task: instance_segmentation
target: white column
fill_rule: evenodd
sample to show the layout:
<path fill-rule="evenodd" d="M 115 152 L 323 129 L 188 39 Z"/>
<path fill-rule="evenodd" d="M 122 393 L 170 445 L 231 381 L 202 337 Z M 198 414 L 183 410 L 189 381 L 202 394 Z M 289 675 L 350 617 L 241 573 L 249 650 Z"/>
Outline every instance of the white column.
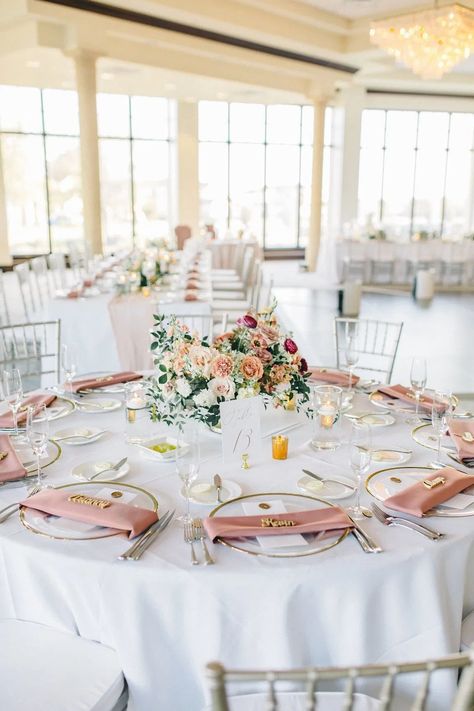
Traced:
<path fill-rule="evenodd" d="M 74 55 L 79 108 L 80 138 L 82 189 L 84 221 L 84 235 L 94 253 L 101 253 L 103 250 L 101 220 L 100 180 L 97 124 L 96 85 L 96 56 L 85 52 L 81 52 Z"/>
<path fill-rule="evenodd" d="M 325 100 L 314 100 L 314 107 L 313 148 L 312 173 L 311 208 L 310 228 L 308 242 L 305 255 L 305 260 L 309 271 L 315 271 L 318 257 L 321 235 L 321 216 L 322 194 L 323 157 L 324 139 L 324 123 L 326 103 Z"/>
<path fill-rule="evenodd" d="M 6 204 L 5 186 L 3 176 L 3 167 L 1 149 L 1 143 L 0 146 L 0 266 L 8 266 L 12 264 L 12 261 L 8 239 L 8 226 Z"/>
<path fill-rule="evenodd" d="M 197 102 L 178 101 L 177 140 L 177 214 L 179 224 L 188 225 L 191 229 L 193 236 L 197 236 L 199 232 L 199 172 L 198 149 L 198 107 Z"/>
<path fill-rule="evenodd" d="M 342 226 L 346 223 L 356 219 L 358 214 L 358 192 L 362 111 L 365 104 L 365 88 L 356 86 L 352 86 L 341 91 L 339 96 L 338 105 L 343 114 L 343 135 L 341 148 L 339 177 L 341 189 L 340 194 L 340 209 L 339 230 L 342 231 Z"/>

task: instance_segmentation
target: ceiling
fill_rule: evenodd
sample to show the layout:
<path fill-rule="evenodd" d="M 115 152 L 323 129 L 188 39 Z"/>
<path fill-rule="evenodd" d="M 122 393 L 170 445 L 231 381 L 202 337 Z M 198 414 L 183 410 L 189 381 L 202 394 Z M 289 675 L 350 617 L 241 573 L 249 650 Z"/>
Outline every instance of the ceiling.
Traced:
<path fill-rule="evenodd" d="M 409 12 L 413 5 L 413 0 L 303 0 L 301 1 L 312 6 L 341 16 L 349 19 L 353 19 L 378 16 L 382 15 L 399 14 L 403 12 Z"/>

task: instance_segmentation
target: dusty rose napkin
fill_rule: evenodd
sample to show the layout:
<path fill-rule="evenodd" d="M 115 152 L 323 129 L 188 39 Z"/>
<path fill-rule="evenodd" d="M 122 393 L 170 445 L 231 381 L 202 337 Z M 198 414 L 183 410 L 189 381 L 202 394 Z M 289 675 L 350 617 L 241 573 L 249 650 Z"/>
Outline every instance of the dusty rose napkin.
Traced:
<path fill-rule="evenodd" d="M 199 301 L 199 298 L 196 292 L 189 291 L 185 293 L 184 300 L 187 301 Z"/>
<path fill-rule="evenodd" d="M 470 422 L 465 420 L 455 419 L 450 419 L 448 422 L 448 431 L 457 450 L 458 456 L 466 465 L 471 466 L 474 462 L 474 442 L 469 443 L 462 439 L 463 433 L 470 432 L 474 437 L 474 422 Z"/>
<path fill-rule="evenodd" d="M 125 371 L 95 378 L 88 378 L 73 381 L 71 391 L 76 393 L 85 389 L 94 389 L 141 379 L 143 376 L 138 373 L 130 371 Z M 65 385 L 65 389 L 69 389 L 67 385 Z"/>
<path fill-rule="evenodd" d="M 80 289 L 73 289 L 68 292 L 67 297 L 69 299 L 76 299 L 83 295 L 83 290 L 82 288 Z"/>
<path fill-rule="evenodd" d="M 127 533 L 129 538 L 133 538 L 141 533 L 159 519 L 155 511 L 113 501 L 105 509 L 91 504 L 70 501 L 70 497 L 79 493 L 77 491 L 73 493 L 69 489 L 45 489 L 21 502 L 21 505 L 44 513 L 64 517 L 69 519 L 106 527 Z"/>
<path fill-rule="evenodd" d="M 411 389 L 399 384 L 396 385 L 391 385 L 381 386 L 377 388 L 378 391 L 391 397 L 396 398 L 416 406 L 416 399 Z M 431 411 L 433 404 L 433 399 L 426 395 L 422 395 L 420 399 L 419 407 L 424 410 Z M 444 403 L 440 403 L 436 406 L 439 411 L 443 411 L 445 407 Z"/>
<path fill-rule="evenodd" d="M 7 481 L 19 479 L 25 476 L 26 472 L 25 468 L 21 463 L 10 441 L 10 437 L 7 435 L 0 435 L 0 451 L 8 454 L 7 456 L 0 461 L 0 481 Z"/>
<path fill-rule="evenodd" d="M 391 496 L 384 500 L 384 505 L 388 508 L 407 513 L 415 516 L 420 517 L 428 510 L 438 505 L 447 501 L 454 496 L 474 484 L 474 475 L 465 474 L 451 467 L 447 467 L 428 474 L 425 478 L 412 485 L 401 492 Z M 440 476 L 444 477 L 447 482 L 431 489 L 427 488 L 423 483 L 424 480 L 433 480 Z"/>
<path fill-rule="evenodd" d="M 47 407 L 57 399 L 55 395 L 47 394 L 33 393 L 24 400 L 22 402 L 20 410 L 17 417 L 18 425 L 23 425 L 26 423 L 28 407 L 32 406 L 36 408 L 44 403 Z M 0 428 L 11 428 L 14 426 L 13 415 L 10 411 L 0 416 Z"/>
<path fill-rule="evenodd" d="M 344 387 L 349 385 L 349 374 L 341 371 L 313 366 L 309 366 L 310 378 L 310 382 L 317 381 Z M 352 385 L 356 385 L 359 380 L 359 376 L 353 375 L 352 378 Z"/>
<path fill-rule="evenodd" d="M 323 509 L 302 511 L 295 513 L 271 514 L 266 516 L 264 512 L 260 515 L 247 516 L 209 517 L 204 520 L 204 526 L 209 537 L 214 543 L 217 538 L 231 538 L 298 533 L 312 533 L 324 531 L 339 531 L 353 526 L 352 522 L 344 511 L 338 507 L 327 507 Z M 264 526 L 265 518 L 274 521 L 293 521 L 295 525 L 287 526 Z"/>

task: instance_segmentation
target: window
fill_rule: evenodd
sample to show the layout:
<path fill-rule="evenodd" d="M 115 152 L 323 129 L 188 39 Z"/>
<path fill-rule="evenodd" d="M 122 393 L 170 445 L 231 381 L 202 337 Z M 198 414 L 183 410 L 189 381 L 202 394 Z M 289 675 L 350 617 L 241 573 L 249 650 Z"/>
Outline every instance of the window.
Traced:
<path fill-rule="evenodd" d="M 0 147 L 5 188 L 9 240 L 12 254 L 34 254 L 69 250 L 71 246 L 83 240 L 82 198 L 81 194 L 78 113 L 76 92 L 57 90 L 42 90 L 34 88 L 10 86 L 0 86 Z"/>
<path fill-rule="evenodd" d="M 170 179 L 172 173 L 173 121 L 173 103 L 165 98 L 100 94 L 97 97 L 101 185 L 101 196 L 103 219 L 103 241 L 109 250 L 141 243 L 149 239 L 167 236 L 173 223 L 172 194 Z"/>
<path fill-rule="evenodd" d="M 470 230 L 470 212 L 474 138 L 474 114 L 425 111 L 364 110 L 362 120 L 359 185 L 359 221 L 364 224 L 377 223 L 394 236 L 408 237 L 414 232 L 423 230 L 440 234 L 454 235 Z"/>
<path fill-rule="evenodd" d="M 310 217 L 313 126 L 313 108 L 308 106 L 255 104 L 200 101 L 199 106 L 199 155 L 200 215 L 202 224 L 214 224 L 221 236 L 229 229 L 234 233 L 247 232 L 253 235 L 268 249 L 304 247 L 307 241 Z M 324 161 L 329 168 L 329 141 Z M 331 121 L 331 110 L 327 109 L 326 120 Z M 328 193 L 328 180 L 325 184 Z"/>

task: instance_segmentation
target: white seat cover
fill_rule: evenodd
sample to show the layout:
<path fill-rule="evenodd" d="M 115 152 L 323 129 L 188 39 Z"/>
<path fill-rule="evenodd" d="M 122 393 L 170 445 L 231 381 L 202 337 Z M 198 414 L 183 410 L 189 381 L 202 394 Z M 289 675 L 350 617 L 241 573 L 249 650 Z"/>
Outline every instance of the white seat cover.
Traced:
<path fill-rule="evenodd" d="M 474 644 L 474 612 L 470 612 L 464 619 L 462 623 L 461 634 L 461 651 L 465 651 Z"/>
<path fill-rule="evenodd" d="M 268 708 L 265 704 L 268 698 L 265 693 L 236 696 L 229 699 L 230 711 L 264 711 Z M 277 695 L 278 704 L 277 711 L 307 711 L 307 694 L 304 692 L 284 692 Z M 317 711 L 342 711 L 345 694 L 338 692 L 321 692 L 316 694 L 317 700 Z M 380 711 L 381 707 L 381 703 L 377 700 L 362 694 L 355 694 L 354 698 L 355 700 L 351 711 Z"/>
<path fill-rule="evenodd" d="M 9 620 L 0 622 L 0 710 L 8 711 L 112 711 L 124 688 L 124 680 L 115 651 L 98 643 L 86 640 L 71 634 L 33 623 Z"/>

